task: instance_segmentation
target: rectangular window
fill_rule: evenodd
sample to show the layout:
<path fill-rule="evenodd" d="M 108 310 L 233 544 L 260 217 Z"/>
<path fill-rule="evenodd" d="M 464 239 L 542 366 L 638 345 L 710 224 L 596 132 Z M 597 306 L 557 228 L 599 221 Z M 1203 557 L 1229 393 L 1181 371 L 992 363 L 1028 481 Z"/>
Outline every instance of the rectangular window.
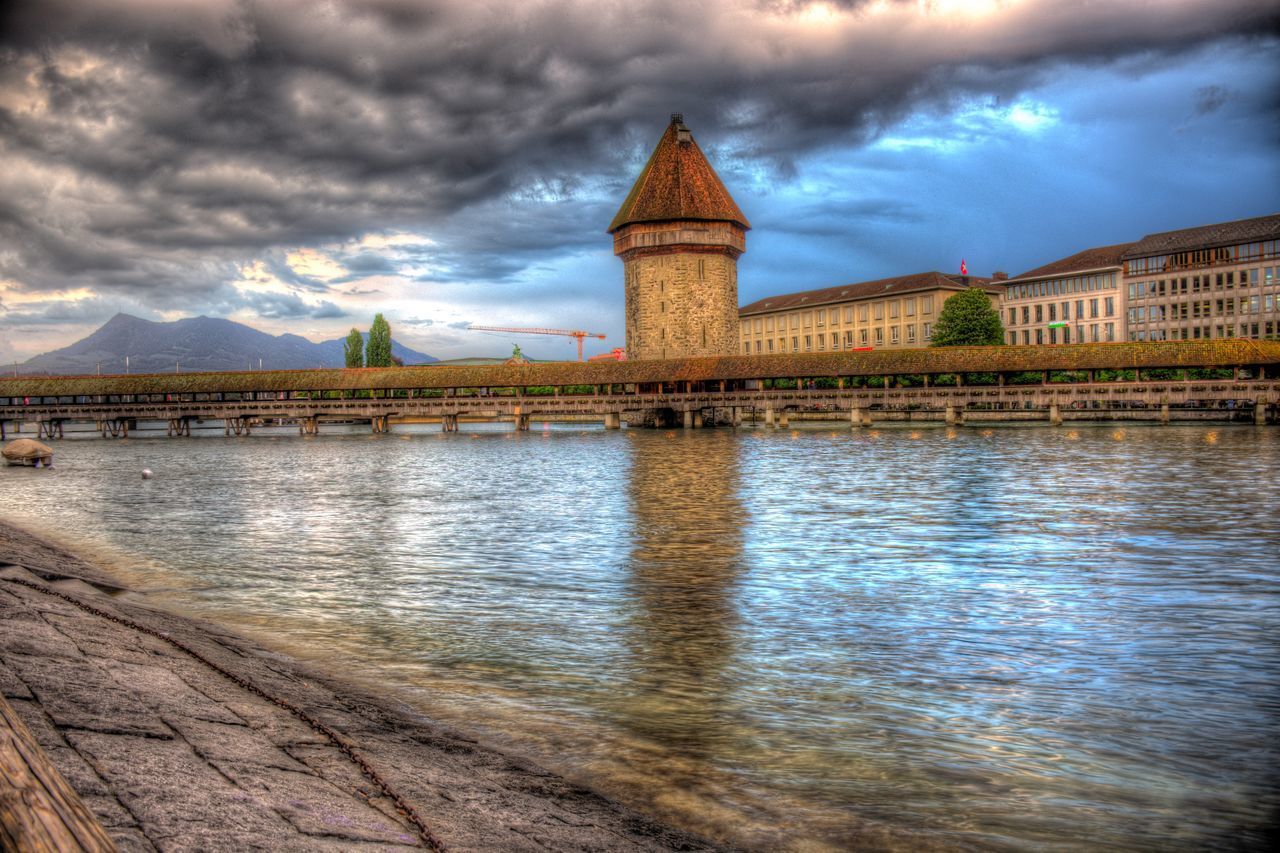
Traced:
<path fill-rule="evenodd" d="M 771 338 L 767 340 L 767 353 L 774 353 L 774 340 Z"/>
<path fill-rule="evenodd" d="M 765 323 L 765 330 L 769 332 L 773 332 L 775 327 L 774 324 L 774 318 L 771 316 L 766 318 Z"/>
<path fill-rule="evenodd" d="M 884 331 L 883 327 L 877 327 L 875 330 L 875 342 L 876 346 L 884 346 Z"/>
<path fill-rule="evenodd" d="M 1017 309 L 1014 307 L 1009 307 L 1009 325 L 1017 325 Z"/>
<path fill-rule="evenodd" d="M 1070 327 L 1063 327 L 1062 331 L 1063 335 L 1063 343 L 1067 344 L 1071 343 Z"/>
<path fill-rule="evenodd" d="M 1057 330 L 1056 328 L 1052 328 L 1048 330 L 1049 332 L 1049 344 L 1057 344 L 1057 335 L 1056 337 Z"/>
<path fill-rule="evenodd" d="M 867 346 L 869 342 L 868 329 L 862 328 L 859 332 L 859 338 L 860 346 Z"/>
<path fill-rule="evenodd" d="M 1098 324 L 1090 324 L 1090 333 L 1091 341 L 1095 343 L 1100 341 L 1100 332 Z"/>
<path fill-rule="evenodd" d="M 1061 318 L 1064 322 L 1070 319 L 1069 308 L 1070 310 L 1070 302 L 1061 302 Z"/>
<path fill-rule="evenodd" d="M 1057 320 L 1056 312 L 1056 305 L 1051 302 L 1048 306 L 1048 321 L 1053 322 Z"/>
<path fill-rule="evenodd" d="M 743 354 L 750 354 L 750 341 L 744 341 L 742 345 L 743 347 Z"/>
<path fill-rule="evenodd" d="M 1034 306 L 1035 316 L 1035 323 L 1043 323 L 1043 304 L 1037 304 Z"/>
<path fill-rule="evenodd" d="M 1029 306 L 1022 306 L 1022 323 L 1025 325 L 1030 323 L 1030 310 Z"/>
<path fill-rule="evenodd" d="M 844 333 L 844 348 L 853 348 L 853 332 L 850 330 L 846 330 Z"/>
<path fill-rule="evenodd" d="M 913 324 L 906 327 L 907 343 L 916 343 L 916 326 Z"/>
<path fill-rule="evenodd" d="M 804 312 L 803 317 L 803 328 L 811 328 L 813 324 L 812 312 Z"/>
<path fill-rule="evenodd" d="M 817 334 L 817 350 L 825 350 L 826 334 Z"/>
<path fill-rule="evenodd" d="M 1115 324 L 1109 321 L 1105 326 L 1106 341 L 1111 342 L 1115 340 L 1114 329 L 1115 331 Z"/>
<path fill-rule="evenodd" d="M 762 331 L 763 325 L 763 321 L 760 319 L 756 319 L 754 322 L 754 332 L 758 334 Z"/>
<path fill-rule="evenodd" d="M 755 344 L 755 349 L 756 353 L 760 353 L 762 350 L 762 341 L 756 339 Z"/>
<path fill-rule="evenodd" d="M 1115 302 L 1114 297 L 1105 297 L 1105 315 L 1109 317 L 1114 316 Z"/>
<path fill-rule="evenodd" d="M 859 322 L 864 323 L 868 322 L 869 316 L 869 307 L 866 305 L 861 305 L 858 309 L 858 318 Z"/>
<path fill-rule="evenodd" d="M 915 298 L 909 298 L 904 301 L 904 308 L 905 316 L 910 317 L 915 316 L 916 302 Z"/>
<path fill-rule="evenodd" d="M 1089 299 L 1090 307 L 1090 318 L 1097 318 L 1099 315 L 1099 301 L 1097 298 Z"/>
<path fill-rule="evenodd" d="M 1038 328 L 1035 331 L 1035 341 L 1037 345 L 1042 345 L 1044 342 L 1043 334 L 1045 330 Z"/>
<path fill-rule="evenodd" d="M 895 345 L 899 343 L 899 326 L 892 326 L 890 330 L 890 342 Z"/>
<path fill-rule="evenodd" d="M 878 321 L 884 319 L 884 302 L 876 302 L 873 306 L 873 318 Z"/>
<path fill-rule="evenodd" d="M 853 323 L 853 307 L 844 307 L 844 323 Z"/>
<path fill-rule="evenodd" d="M 791 338 L 792 344 L 792 352 L 799 352 L 799 340 L 798 336 L 794 336 Z"/>
<path fill-rule="evenodd" d="M 922 336 L 923 340 L 928 341 L 931 339 L 931 323 L 922 323 Z"/>
<path fill-rule="evenodd" d="M 1028 346 L 1030 343 L 1030 330 L 1024 329 L 1022 332 L 1023 344 Z"/>
<path fill-rule="evenodd" d="M 812 335 L 805 335 L 804 338 L 805 351 L 807 352 L 812 350 Z"/>
<path fill-rule="evenodd" d="M 922 304 L 921 312 L 924 314 L 932 314 L 934 310 L 934 297 L 931 295 L 922 296 L 921 304 Z"/>
<path fill-rule="evenodd" d="M 790 317 L 790 327 L 793 329 L 799 329 L 799 314 L 791 314 Z"/>
<path fill-rule="evenodd" d="M 816 325 L 820 327 L 825 326 L 825 319 L 826 313 L 825 309 L 819 309 L 816 313 Z"/>
<path fill-rule="evenodd" d="M 900 315 L 900 303 L 898 300 L 894 300 L 889 303 L 889 317 L 892 319 L 897 319 Z"/>

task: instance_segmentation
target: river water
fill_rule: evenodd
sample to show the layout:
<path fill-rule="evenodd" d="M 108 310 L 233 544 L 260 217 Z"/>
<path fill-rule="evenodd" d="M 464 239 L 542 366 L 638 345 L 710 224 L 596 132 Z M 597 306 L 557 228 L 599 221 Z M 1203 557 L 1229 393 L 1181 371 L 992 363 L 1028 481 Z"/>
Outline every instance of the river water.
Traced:
<path fill-rule="evenodd" d="M 1263 847 L 1280 803 L 1280 430 L 1240 426 L 943 428 L 645 431 L 562 425 L 519 435 L 495 424 L 447 435 L 425 424 L 374 437 L 359 427 L 330 427 L 318 438 L 265 429 L 249 437 L 71 439 L 57 443 L 55 470 L 0 470 L 5 516 L 71 543 L 171 606 L 235 626 L 344 675 L 386 686 L 420 709 L 657 815 L 724 840 L 764 848 L 1202 849 Z"/>

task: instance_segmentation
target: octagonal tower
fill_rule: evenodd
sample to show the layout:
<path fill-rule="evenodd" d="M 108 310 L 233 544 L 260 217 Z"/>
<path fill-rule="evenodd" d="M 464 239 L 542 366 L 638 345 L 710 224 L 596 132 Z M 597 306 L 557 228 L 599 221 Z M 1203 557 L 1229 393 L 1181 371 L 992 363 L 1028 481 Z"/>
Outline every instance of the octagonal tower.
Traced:
<path fill-rule="evenodd" d="M 739 345 L 736 259 L 745 251 L 745 232 L 751 227 L 700 149 L 680 114 L 675 115 L 607 231 L 614 236 L 614 251 L 624 262 L 627 354 L 630 359 L 736 355 Z"/>

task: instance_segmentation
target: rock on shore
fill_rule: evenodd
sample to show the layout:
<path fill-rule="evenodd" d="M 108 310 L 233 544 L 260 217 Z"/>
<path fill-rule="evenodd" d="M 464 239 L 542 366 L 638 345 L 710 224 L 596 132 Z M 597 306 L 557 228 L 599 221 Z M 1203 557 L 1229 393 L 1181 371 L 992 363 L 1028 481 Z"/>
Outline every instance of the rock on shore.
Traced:
<path fill-rule="evenodd" d="M 658 823 L 523 761 L 496 751 L 354 687 L 340 683 L 219 628 L 153 608 L 139 595 L 119 596 L 111 578 L 83 560 L 0 522 L 0 688 L 52 760 L 123 850 L 191 849 L 388 850 L 421 847 L 420 835 L 391 800 L 322 732 L 164 641 L 18 583 L 22 579 L 169 636 L 276 699 L 291 703 L 341 734 L 450 850 L 710 850 L 714 845 Z"/>

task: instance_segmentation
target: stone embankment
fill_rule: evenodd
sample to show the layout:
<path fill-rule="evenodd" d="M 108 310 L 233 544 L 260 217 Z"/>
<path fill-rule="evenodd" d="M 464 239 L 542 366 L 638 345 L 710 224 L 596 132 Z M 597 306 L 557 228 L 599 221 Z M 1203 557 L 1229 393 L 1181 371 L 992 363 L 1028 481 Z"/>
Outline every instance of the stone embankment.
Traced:
<path fill-rule="evenodd" d="M 0 691 L 51 761 L 121 850 L 386 850 L 431 847 L 453 850 L 708 850 L 715 846 L 645 817 L 514 757 L 493 750 L 361 689 L 346 685 L 227 631 L 155 608 L 141 595 L 121 589 L 104 573 L 74 556 L 0 522 Z"/>

